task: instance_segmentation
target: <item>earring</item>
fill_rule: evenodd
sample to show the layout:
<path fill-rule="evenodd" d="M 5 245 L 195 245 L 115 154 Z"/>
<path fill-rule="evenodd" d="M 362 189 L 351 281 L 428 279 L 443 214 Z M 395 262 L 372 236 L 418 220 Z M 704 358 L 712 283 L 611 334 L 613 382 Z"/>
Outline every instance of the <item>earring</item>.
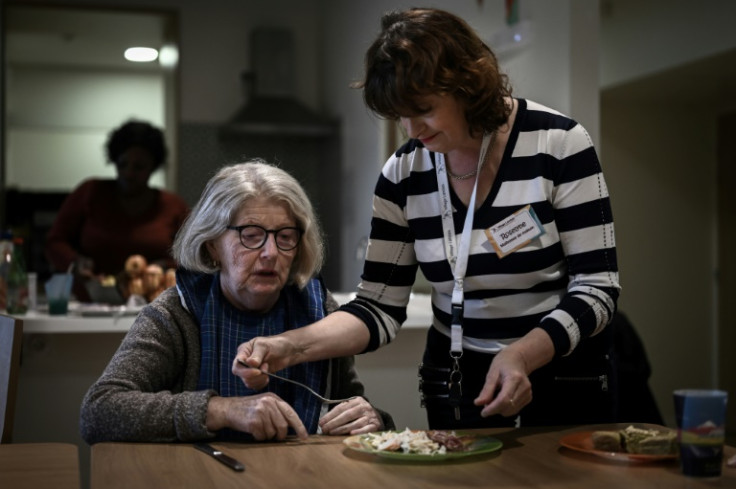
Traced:
<path fill-rule="evenodd" d="M 220 267 L 220 263 L 216 260 L 213 260 L 212 264 L 214 268 L 218 268 Z"/>

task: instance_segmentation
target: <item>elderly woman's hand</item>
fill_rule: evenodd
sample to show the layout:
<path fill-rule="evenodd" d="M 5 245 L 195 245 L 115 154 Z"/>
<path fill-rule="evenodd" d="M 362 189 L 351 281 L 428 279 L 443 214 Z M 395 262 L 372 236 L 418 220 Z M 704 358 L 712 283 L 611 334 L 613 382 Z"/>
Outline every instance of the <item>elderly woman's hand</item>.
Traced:
<path fill-rule="evenodd" d="M 215 396 L 211 398 L 208 404 L 206 424 L 208 430 L 214 432 L 224 428 L 229 428 L 251 434 L 256 440 L 260 441 L 273 439 L 282 440 L 287 436 L 289 427 L 293 428 L 299 438 L 305 438 L 309 435 L 298 415 L 290 405 L 273 393 L 265 393 L 246 397 L 223 397 Z"/>
<path fill-rule="evenodd" d="M 339 404 L 322 417 L 319 422 L 320 427 L 323 433 L 329 435 L 351 435 L 383 430 L 384 426 L 380 415 L 371 405 L 367 400 L 361 397 L 357 397 Z"/>

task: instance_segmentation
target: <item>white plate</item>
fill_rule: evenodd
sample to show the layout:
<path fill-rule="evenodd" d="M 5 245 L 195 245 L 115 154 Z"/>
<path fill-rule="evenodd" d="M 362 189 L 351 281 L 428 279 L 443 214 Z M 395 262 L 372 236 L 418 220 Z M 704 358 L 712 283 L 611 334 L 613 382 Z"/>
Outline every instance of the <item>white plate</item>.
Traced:
<path fill-rule="evenodd" d="M 137 315 L 141 311 L 142 307 L 115 306 L 104 304 L 80 304 L 75 307 L 70 306 L 69 311 L 76 314 L 86 317 L 100 317 L 123 316 Z"/>

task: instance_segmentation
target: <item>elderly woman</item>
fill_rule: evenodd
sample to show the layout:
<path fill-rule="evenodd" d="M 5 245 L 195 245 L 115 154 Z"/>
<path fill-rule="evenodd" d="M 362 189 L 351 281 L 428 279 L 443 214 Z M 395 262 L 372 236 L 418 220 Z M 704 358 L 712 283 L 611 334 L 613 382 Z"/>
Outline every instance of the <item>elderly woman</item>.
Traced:
<path fill-rule="evenodd" d="M 81 404 L 81 436 L 90 444 L 102 441 L 186 441 L 211 438 L 256 440 L 283 439 L 291 432 L 302 438 L 309 433 L 344 435 L 394 428 L 390 416 L 371 406 L 362 396 L 364 388 L 357 378 L 352 357 L 304 363 L 280 371 L 279 375 L 306 385 L 323 396 L 350 400 L 333 406 L 328 413 L 319 398 L 296 384 L 274 378 L 262 392 L 250 389 L 232 371 L 238 345 L 253 338 L 299 328 L 320 319 L 339 306 L 316 276 L 322 264 L 324 249 L 321 232 L 311 204 L 299 183 L 291 175 L 259 159 L 222 168 L 207 184 L 200 199 L 174 240 L 173 255 L 180 265 L 175 285 L 143 309 L 99 380 L 92 385 Z"/>

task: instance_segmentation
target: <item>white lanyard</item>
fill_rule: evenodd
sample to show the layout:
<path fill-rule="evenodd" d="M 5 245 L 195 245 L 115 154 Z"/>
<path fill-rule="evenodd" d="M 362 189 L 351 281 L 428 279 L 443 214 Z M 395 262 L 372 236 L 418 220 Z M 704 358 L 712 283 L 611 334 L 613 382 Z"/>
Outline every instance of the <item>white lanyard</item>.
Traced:
<path fill-rule="evenodd" d="M 436 168 L 444 239 L 445 251 L 451 267 L 453 267 L 454 285 L 452 297 L 451 350 L 451 356 L 455 357 L 462 354 L 462 321 L 464 294 L 463 285 L 470 249 L 471 236 L 478 182 L 481 170 L 491 139 L 491 134 L 485 134 L 483 138 L 477 168 L 476 178 L 458 248 L 456 246 L 456 239 L 447 172 L 443 153 L 438 154 Z"/>

